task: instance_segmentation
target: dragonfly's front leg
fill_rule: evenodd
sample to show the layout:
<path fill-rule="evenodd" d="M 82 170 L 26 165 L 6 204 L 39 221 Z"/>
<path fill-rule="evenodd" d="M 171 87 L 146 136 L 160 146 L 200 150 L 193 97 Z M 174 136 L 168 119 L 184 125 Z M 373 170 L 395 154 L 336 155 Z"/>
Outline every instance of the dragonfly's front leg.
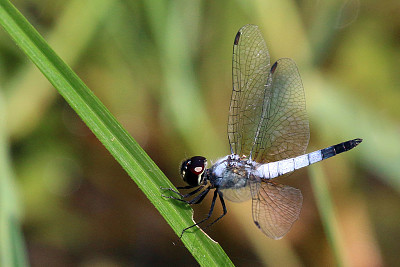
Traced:
<path fill-rule="evenodd" d="M 162 195 L 163 197 L 168 198 L 179 200 L 181 200 L 189 197 L 199 192 L 205 186 L 199 186 L 198 188 L 193 191 L 192 191 L 187 194 L 182 194 L 179 192 L 171 188 L 160 188 L 163 190 L 167 190 L 175 193 L 176 194 L 180 196 L 180 198 L 178 198 L 171 196 L 167 196 L 163 194 Z M 178 189 L 190 189 L 195 187 L 190 185 L 189 186 L 179 187 L 176 188 Z M 189 201 L 183 201 L 186 202 L 191 202 Z"/>

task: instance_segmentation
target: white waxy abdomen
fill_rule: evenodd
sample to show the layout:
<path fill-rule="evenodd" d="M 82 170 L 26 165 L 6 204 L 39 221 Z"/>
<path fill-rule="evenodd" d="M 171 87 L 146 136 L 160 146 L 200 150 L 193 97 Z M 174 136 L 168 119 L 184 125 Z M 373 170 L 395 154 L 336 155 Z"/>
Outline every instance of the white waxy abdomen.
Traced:
<path fill-rule="evenodd" d="M 305 167 L 309 165 L 320 161 L 323 159 L 322 154 L 320 150 L 314 152 L 296 157 L 274 162 L 269 163 L 261 165 L 257 168 L 257 170 L 262 178 L 268 179 L 272 179 L 285 174 L 301 168 Z"/>
<path fill-rule="evenodd" d="M 272 179 L 285 174 L 312 164 L 350 150 L 355 147 L 362 142 L 362 139 L 354 139 L 342 143 L 319 150 L 304 155 L 275 162 L 259 165 L 256 170 L 258 171 L 260 177 L 267 179 Z"/>

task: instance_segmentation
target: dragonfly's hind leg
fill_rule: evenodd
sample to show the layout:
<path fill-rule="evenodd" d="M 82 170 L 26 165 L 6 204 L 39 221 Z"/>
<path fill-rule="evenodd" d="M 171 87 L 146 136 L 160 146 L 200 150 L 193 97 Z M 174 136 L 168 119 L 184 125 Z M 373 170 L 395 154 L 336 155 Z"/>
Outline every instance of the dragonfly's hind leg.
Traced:
<path fill-rule="evenodd" d="M 194 224 L 182 230 L 182 232 L 180 236 L 181 239 L 185 231 L 199 225 L 200 224 L 208 220 L 211 216 L 213 212 L 217 196 L 218 190 L 216 190 L 214 191 L 214 195 L 213 197 L 211 206 L 208 214 L 207 217 L 197 223 Z M 208 190 L 206 194 L 205 194 L 200 198 L 198 203 L 202 201 L 210 189 L 211 188 L 207 188 Z M 225 213 L 226 209 L 226 207 L 224 210 Z M 206 190 L 202 192 L 202 193 L 206 191 Z M 197 204 L 196 202 L 195 204 Z"/>
<path fill-rule="evenodd" d="M 223 210 L 223 214 L 207 226 L 203 229 L 205 230 L 210 227 L 215 223 L 218 221 L 227 214 L 227 209 L 221 192 L 217 190 L 215 191 L 219 193 L 218 194 Z"/>

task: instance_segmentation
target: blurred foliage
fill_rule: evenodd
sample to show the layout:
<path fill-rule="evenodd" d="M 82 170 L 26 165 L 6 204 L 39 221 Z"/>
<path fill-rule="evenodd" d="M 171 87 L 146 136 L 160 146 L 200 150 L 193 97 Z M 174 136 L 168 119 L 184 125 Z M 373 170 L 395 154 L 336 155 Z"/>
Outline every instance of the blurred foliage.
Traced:
<path fill-rule="evenodd" d="M 60 56 L 71 66 L 147 152 L 176 186 L 181 184 L 177 170 L 180 160 L 195 153 L 214 160 L 229 152 L 226 134 L 226 122 L 231 89 L 231 59 L 233 38 L 240 27 L 248 23 L 258 24 L 263 32 L 273 60 L 283 57 L 292 57 L 298 64 L 305 88 L 311 129 L 310 151 L 357 137 L 365 139 L 355 150 L 318 164 L 327 180 L 336 214 L 337 225 L 344 266 L 398 266 L 400 206 L 400 140 L 399 136 L 400 62 L 400 4 L 398 0 L 375 1 L 370 0 L 326 1 L 153 1 L 12 1 L 41 33 Z M 82 266 L 148 265 L 152 264 L 185 266 L 196 263 L 177 237 L 142 193 L 41 74 L 18 49 L 4 31 L 0 31 L 0 88 L 5 99 L 10 151 L 24 217 L 22 222 L 30 261 L 33 266 L 78 264 Z M 207 232 L 219 242 L 236 265 L 243 266 L 265 265 L 306 266 L 335 265 L 336 257 L 323 229 L 307 174 L 307 170 L 300 170 L 284 181 L 303 190 L 304 200 L 302 215 L 289 234 L 281 241 L 267 240 L 252 223 L 250 203 L 228 203 L 228 215 Z M 195 208 L 195 219 L 202 218 L 210 206 L 205 204 Z"/>
<path fill-rule="evenodd" d="M 37 67 L 78 115 L 90 130 L 113 156 L 130 177 L 139 187 L 168 223 L 173 228 L 175 233 L 180 236 L 184 228 L 193 223 L 192 210 L 182 203 L 177 203 L 173 201 L 165 201 L 165 198 L 160 197 L 160 189 L 174 187 L 154 162 L 100 101 L 66 63 L 61 60 L 41 36 L 18 10 L 9 1 L 2 1 L 0 5 L 0 23 L 14 41 Z M 200 231 L 198 231 L 191 235 L 184 235 L 181 239 L 184 244 L 201 266 L 233 266 L 232 262 L 218 243 L 214 242 Z M 16 242 L 10 242 L 7 247 L 13 247 Z"/>

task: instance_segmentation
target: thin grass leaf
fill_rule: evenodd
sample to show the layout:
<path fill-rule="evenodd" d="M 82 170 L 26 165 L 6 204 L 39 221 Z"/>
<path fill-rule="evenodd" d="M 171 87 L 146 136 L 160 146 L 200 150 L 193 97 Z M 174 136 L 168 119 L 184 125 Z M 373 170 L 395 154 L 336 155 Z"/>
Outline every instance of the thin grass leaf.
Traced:
<path fill-rule="evenodd" d="M 92 38 L 98 31 L 99 25 L 103 23 L 113 6 L 113 2 L 109 0 L 75 0 L 67 2 L 62 12 L 58 14 L 56 23 L 52 29 L 46 33 L 46 37 L 49 44 L 53 47 L 57 47 L 57 52 L 65 61 L 70 66 L 74 66 L 84 52 Z M 31 132 L 51 104 L 54 100 L 57 92 L 53 90 L 45 78 L 39 80 L 36 67 L 31 64 L 25 64 L 19 68 L 18 73 L 6 84 L 4 89 L 8 92 L 7 99 L 7 104 L 9 135 L 15 140 L 27 135 Z M 75 15 L 82 9 L 86 10 L 85 16 L 79 16 Z"/>
<path fill-rule="evenodd" d="M 332 248 L 332 251 L 334 255 L 337 266 L 349 266 L 347 259 L 343 250 L 343 241 L 339 231 L 335 214 L 328 186 L 326 182 L 326 177 L 320 165 L 310 166 L 309 169 L 310 178 L 316 200 L 317 205 L 324 228 L 328 241 Z"/>
<path fill-rule="evenodd" d="M 179 236 L 182 230 L 192 223 L 192 209 L 186 209 L 181 205 L 177 205 L 173 202 L 167 201 L 161 197 L 160 187 L 173 187 L 170 182 L 143 150 L 78 77 L 55 53 L 38 33 L 9 1 L 0 0 L 0 23 L 24 52 L 29 57 L 59 92 L 77 113 L 91 130 L 127 172 L 163 216 Z M 220 246 L 199 231 L 194 231 L 193 234 L 185 234 L 182 239 L 183 242 L 198 262 L 203 266 L 224 266 L 233 265 Z"/>
<path fill-rule="evenodd" d="M 5 120 L 6 115 L 4 111 L 5 109 L 2 95 L 0 91 L 0 266 L 28 266 L 28 263 L 22 231 L 20 224 L 20 212 L 18 199 L 11 169 L 11 164 L 8 152 L 7 131 Z"/>

